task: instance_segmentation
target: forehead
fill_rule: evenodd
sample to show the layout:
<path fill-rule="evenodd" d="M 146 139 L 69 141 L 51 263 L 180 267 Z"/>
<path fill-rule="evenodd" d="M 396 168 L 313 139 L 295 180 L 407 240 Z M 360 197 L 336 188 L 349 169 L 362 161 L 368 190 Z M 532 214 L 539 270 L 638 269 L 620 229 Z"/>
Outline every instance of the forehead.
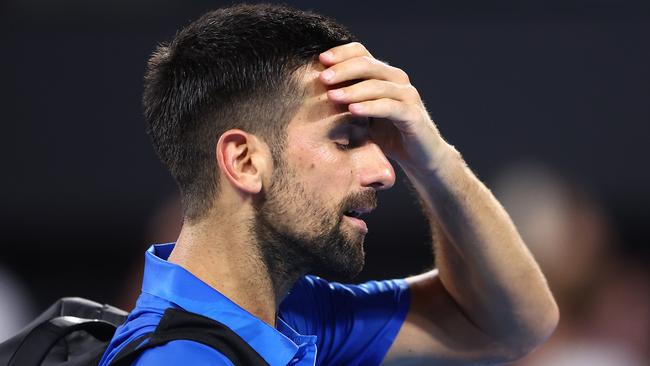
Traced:
<path fill-rule="evenodd" d="M 326 128 L 342 120 L 353 120 L 352 116 L 348 110 L 346 104 L 339 104 L 331 102 L 328 98 L 326 94 L 328 90 L 338 88 L 345 85 L 337 85 L 332 87 L 328 87 L 319 80 L 320 72 L 325 69 L 323 65 L 319 63 L 315 63 L 298 71 L 297 76 L 305 91 L 302 103 L 289 123 L 289 127 L 304 128 Z"/>

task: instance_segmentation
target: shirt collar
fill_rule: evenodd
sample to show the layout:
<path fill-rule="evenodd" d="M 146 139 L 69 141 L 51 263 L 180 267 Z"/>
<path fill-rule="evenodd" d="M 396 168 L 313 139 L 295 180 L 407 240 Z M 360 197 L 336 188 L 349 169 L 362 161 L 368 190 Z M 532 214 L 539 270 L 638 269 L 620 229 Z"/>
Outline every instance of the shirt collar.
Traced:
<path fill-rule="evenodd" d="M 185 310 L 211 318 L 224 324 L 236 333 L 271 365 L 282 364 L 288 364 L 298 351 L 298 345 L 308 339 L 312 342 L 311 336 L 303 336 L 299 334 L 278 318 L 278 325 L 279 331 L 257 318 L 199 279 L 182 267 L 166 260 L 173 249 L 175 243 L 152 245 L 145 254 L 145 266 L 142 291 L 149 294 L 162 298 L 177 305 Z"/>

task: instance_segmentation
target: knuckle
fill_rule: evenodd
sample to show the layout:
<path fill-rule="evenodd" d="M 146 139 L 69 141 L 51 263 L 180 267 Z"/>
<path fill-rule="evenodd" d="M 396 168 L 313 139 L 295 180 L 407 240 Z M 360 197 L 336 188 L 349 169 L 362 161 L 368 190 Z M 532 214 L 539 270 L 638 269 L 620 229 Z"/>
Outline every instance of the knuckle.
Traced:
<path fill-rule="evenodd" d="M 372 57 L 371 57 L 367 55 L 363 55 L 365 56 L 361 56 L 361 58 L 362 62 L 368 65 L 372 65 L 376 63 L 378 61 Z"/>
<path fill-rule="evenodd" d="M 385 95 L 389 90 L 389 85 L 386 83 L 376 79 L 371 79 L 373 80 L 368 80 L 369 84 L 369 87 L 383 95 Z"/>
<path fill-rule="evenodd" d="M 411 111 L 407 103 L 399 103 L 400 108 L 398 109 L 401 110 L 401 115 L 407 118 L 407 119 L 410 117 L 411 113 Z"/>
<path fill-rule="evenodd" d="M 404 83 L 410 83 L 410 80 L 408 74 L 403 70 L 399 68 L 395 67 L 393 67 L 393 71 L 395 74 L 398 80 Z"/>
<path fill-rule="evenodd" d="M 353 42 L 352 41 L 351 45 L 355 50 L 361 53 L 368 53 L 368 52 L 364 45 L 359 42 L 355 42 L 357 41 Z"/>
<path fill-rule="evenodd" d="M 391 96 L 395 94 L 395 85 L 387 82 L 380 83 L 381 85 L 382 91 L 384 95 L 391 95 Z"/>
<path fill-rule="evenodd" d="M 406 87 L 405 85 L 405 90 L 408 96 L 413 99 L 419 99 L 420 97 L 418 90 L 413 85 L 409 84 Z"/>
<path fill-rule="evenodd" d="M 398 101 L 393 100 L 391 101 L 392 105 L 391 108 L 396 114 L 397 115 L 401 116 L 401 118 L 407 118 L 407 117 L 410 113 L 410 109 L 406 103 Z"/>

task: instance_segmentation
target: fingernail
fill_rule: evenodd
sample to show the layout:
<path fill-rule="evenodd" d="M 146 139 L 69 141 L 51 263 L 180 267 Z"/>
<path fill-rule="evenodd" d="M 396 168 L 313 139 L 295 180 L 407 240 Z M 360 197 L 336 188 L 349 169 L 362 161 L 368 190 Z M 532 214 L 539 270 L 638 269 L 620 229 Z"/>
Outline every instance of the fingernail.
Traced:
<path fill-rule="evenodd" d="M 348 107 L 351 112 L 361 113 L 363 110 L 363 106 L 359 104 L 350 104 Z"/>
<path fill-rule="evenodd" d="M 328 92 L 331 97 L 336 98 L 341 98 L 344 96 L 345 92 L 341 89 L 334 89 L 336 90 L 331 90 Z"/>
<path fill-rule="evenodd" d="M 322 56 L 327 59 L 330 60 L 332 59 L 334 55 L 333 54 L 332 52 L 328 51 L 321 53 L 321 57 Z"/>
<path fill-rule="evenodd" d="M 321 76 L 324 80 L 328 81 L 332 79 L 334 75 L 334 72 L 331 70 L 326 70 L 321 73 Z"/>

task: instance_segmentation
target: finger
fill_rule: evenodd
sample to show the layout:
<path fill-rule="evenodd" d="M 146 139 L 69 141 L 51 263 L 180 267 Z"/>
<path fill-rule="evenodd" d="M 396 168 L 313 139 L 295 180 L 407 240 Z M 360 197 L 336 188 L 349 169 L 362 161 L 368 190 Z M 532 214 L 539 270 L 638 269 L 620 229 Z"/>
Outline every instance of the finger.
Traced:
<path fill-rule="evenodd" d="M 412 109 L 405 103 L 392 99 L 384 98 L 382 99 L 373 100 L 350 104 L 348 108 L 352 115 L 363 117 L 382 118 L 389 119 L 395 122 L 414 120 L 417 117 L 411 116 L 413 113 Z M 396 127 L 400 128 L 398 123 Z"/>
<path fill-rule="evenodd" d="M 370 79 L 359 82 L 347 87 L 330 90 L 327 93 L 329 99 L 337 103 L 343 103 L 347 104 L 385 98 L 408 102 L 413 102 L 421 100 L 417 91 L 411 84 L 399 84 L 387 81 L 374 79 Z"/>
<path fill-rule="evenodd" d="M 390 81 L 404 84 L 409 83 L 408 75 L 401 69 L 391 66 L 369 56 L 359 56 L 336 64 L 332 66 L 320 73 L 319 77 L 324 84 L 328 85 L 332 85 L 347 81 L 363 79 L 376 79 Z"/>
<path fill-rule="evenodd" d="M 350 43 L 332 48 L 327 51 L 320 54 L 318 59 L 326 66 L 330 66 L 348 59 L 361 56 L 366 56 L 373 57 L 370 53 L 361 43 L 357 42 Z"/>

